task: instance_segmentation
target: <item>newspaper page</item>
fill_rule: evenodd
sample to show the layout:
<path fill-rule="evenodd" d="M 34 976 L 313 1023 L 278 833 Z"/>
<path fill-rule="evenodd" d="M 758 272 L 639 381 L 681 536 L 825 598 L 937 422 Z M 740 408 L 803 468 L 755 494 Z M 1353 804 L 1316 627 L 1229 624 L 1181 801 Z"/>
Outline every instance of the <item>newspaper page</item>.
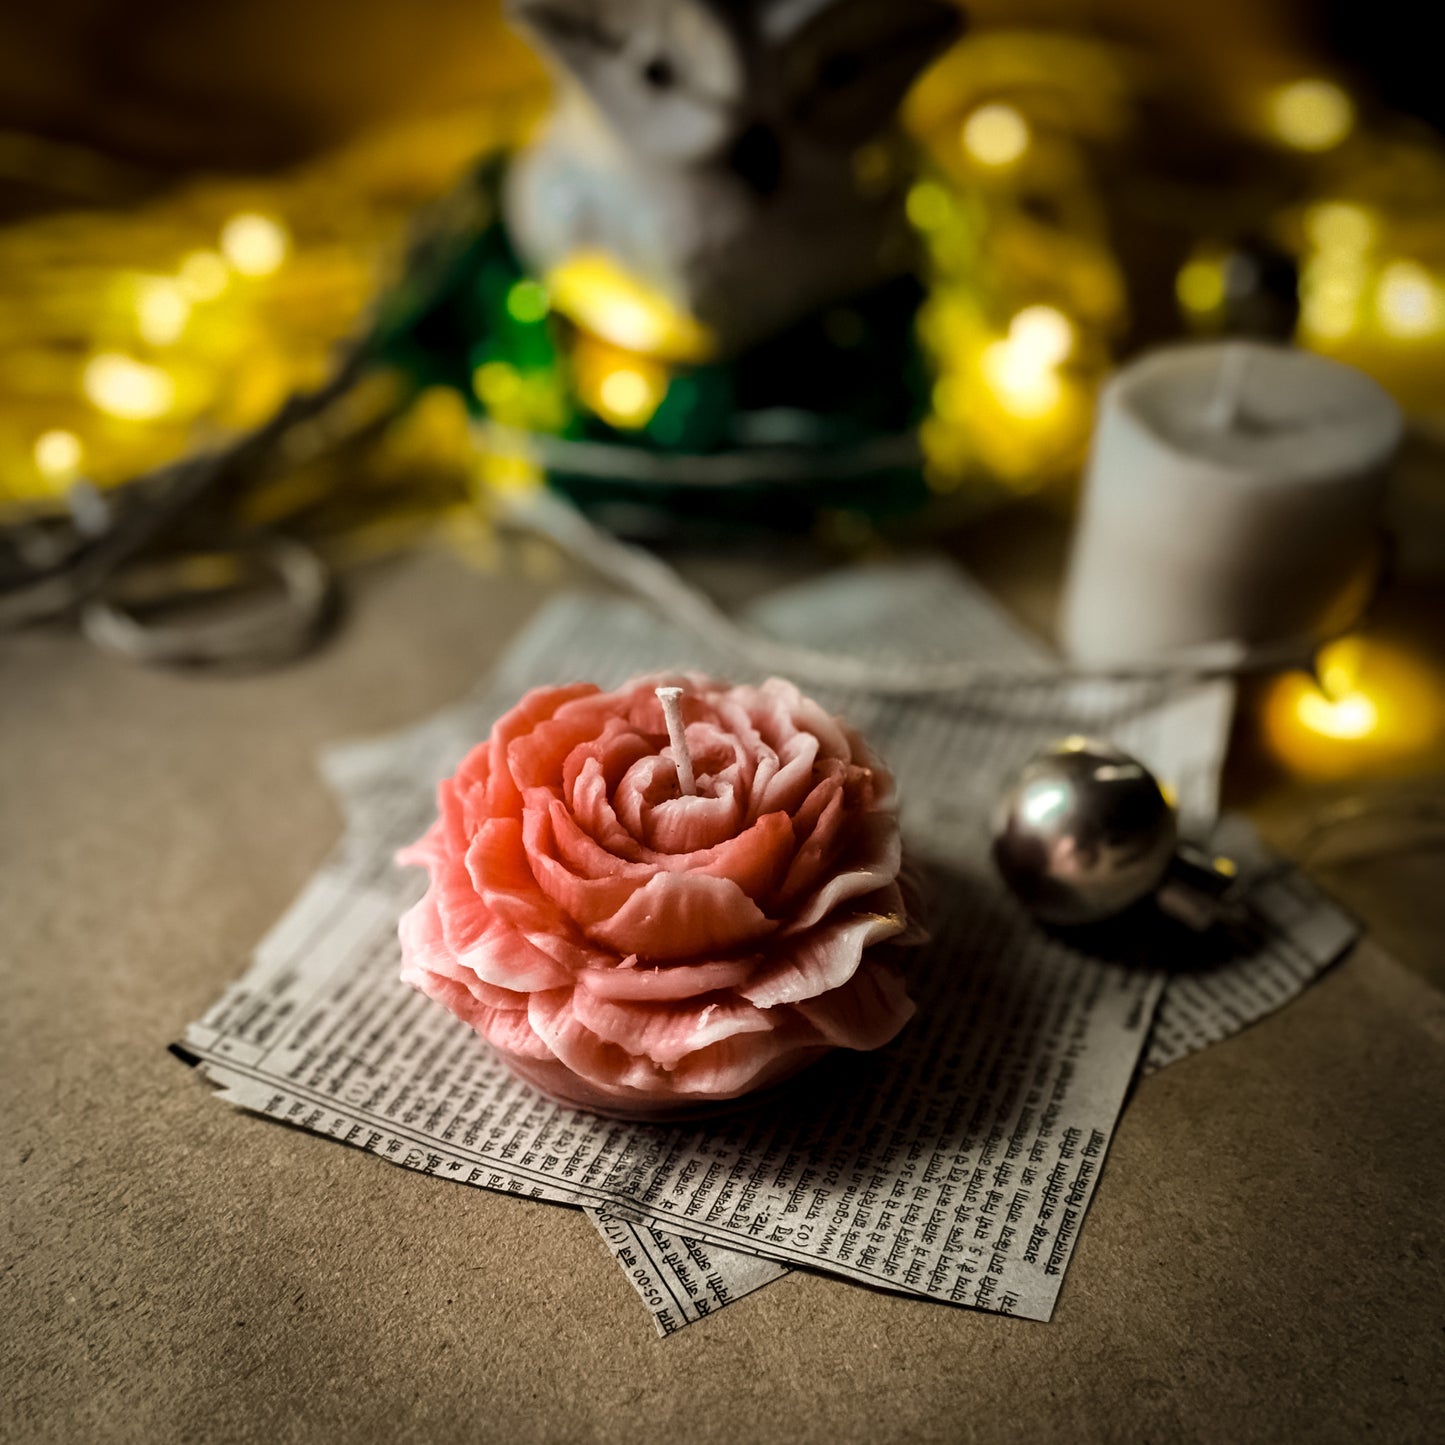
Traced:
<path fill-rule="evenodd" d="M 1239 867 L 1247 917 L 1225 934 L 1230 950 L 1210 956 L 1211 940 L 1199 940 L 1197 956 L 1170 974 L 1148 1042 L 1143 1070 L 1148 1074 L 1235 1034 L 1285 1005 L 1348 951 L 1360 935 L 1359 923 L 1293 866 L 1281 863 L 1263 844 L 1249 824 L 1238 816 L 1225 816 L 1212 834 L 1211 846 Z"/>
<path fill-rule="evenodd" d="M 759 1256 L 713 1247 L 652 1225 L 622 1218 L 604 1209 L 585 1210 L 652 1319 L 658 1334 L 664 1337 L 690 1323 L 694 1323 L 791 1272 L 790 1267 Z"/>
<path fill-rule="evenodd" d="M 1112 734 L 1174 780 L 1192 808 L 1208 813 L 1228 706 L 1227 690 L 1216 685 L 1152 700 L 1125 689 L 1075 696 L 1042 686 L 1035 706 L 990 708 L 974 699 L 945 726 L 933 709 L 872 702 L 874 720 L 852 713 L 898 770 L 906 796 L 911 775 L 951 808 L 922 810 L 904 825 L 919 850 L 949 863 L 938 938 L 919 974 L 920 1018 L 895 1045 L 873 1057 L 825 1061 L 794 1095 L 791 1113 L 745 1109 L 719 1123 L 687 1128 L 615 1124 L 555 1106 L 510 1078 L 466 1027 L 397 982 L 396 916 L 418 896 L 422 881 L 392 868 L 390 850 L 423 830 L 433 807 L 431 785 L 526 685 L 584 675 L 607 684 L 644 667 L 711 664 L 699 649 L 627 603 L 559 601 L 524 636 L 489 691 L 395 741 L 342 750 L 329 758 L 328 773 L 353 799 L 347 839 L 260 948 L 251 970 L 187 1035 L 185 1047 L 235 1103 L 368 1148 L 397 1163 L 477 1185 L 608 1208 L 615 1218 L 674 1232 L 716 1264 L 719 1249 L 808 1265 L 898 1289 L 1035 1318 L 1048 1318 L 1164 978 L 1159 972 L 1083 954 L 1031 927 L 991 880 L 965 800 L 1062 730 L 1061 720 Z M 946 646 L 956 655 L 1004 624 L 959 581 L 927 569 L 890 580 L 872 644 Z"/>
<path fill-rule="evenodd" d="M 1169 977 L 1147 1041 L 1144 1070 L 1148 1074 L 1232 1035 L 1285 1004 L 1345 953 L 1358 936 L 1358 927 L 1350 917 L 1293 869 L 1278 877 L 1278 865 L 1270 863 L 1268 877 L 1248 889 L 1248 922 L 1231 934 L 1231 952 L 1214 966 L 1206 960 Z M 663 1336 L 716 1312 L 722 1302 L 731 1302 L 790 1272 L 788 1266 L 729 1250 L 707 1250 L 707 1270 L 697 1268 L 697 1244 L 656 1226 L 634 1223 L 589 1209 L 589 1216 L 651 1317 L 658 1334 Z M 1222 847 L 1233 846 L 1232 857 L 1251 857 L 1258 845 L 1240 837 L 1237 826 Z"/>

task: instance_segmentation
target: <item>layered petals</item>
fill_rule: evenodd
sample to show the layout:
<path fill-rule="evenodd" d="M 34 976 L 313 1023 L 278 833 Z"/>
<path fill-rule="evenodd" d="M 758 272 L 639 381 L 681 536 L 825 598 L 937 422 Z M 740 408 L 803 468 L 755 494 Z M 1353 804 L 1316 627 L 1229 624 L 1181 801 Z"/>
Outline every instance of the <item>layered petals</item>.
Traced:
<path fill-rule="evenodd" d="M 625 1117 L 663 1118 L 717 1104 L 780 1081 L 834 1047 L 877 1049 L 893 1038 L 912 1012 L 898 961 L 900 947 L 922 937 L 898 884 L 901 862 L 891 776 L 855 732 L 781 679 L 743 688 L 686 675 L 642 677 L 609 694 L 587 684 L 528 692 L 438 789 L 438 821 L 398 859 L 428 869 L 432 885 L 400 923 L 404 979 L 460 1017 L 502 1054 L 519 1075 L 567 1103 Z M 681 720 L 696 789 L 684 796 L 657 687 L 681 687 Z"/>

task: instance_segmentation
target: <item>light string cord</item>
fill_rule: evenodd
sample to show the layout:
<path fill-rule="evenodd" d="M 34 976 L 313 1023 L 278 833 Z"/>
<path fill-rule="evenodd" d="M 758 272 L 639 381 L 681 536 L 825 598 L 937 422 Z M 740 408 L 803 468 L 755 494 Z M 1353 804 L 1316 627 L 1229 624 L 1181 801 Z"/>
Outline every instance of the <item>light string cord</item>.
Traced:
<path fill-rule="evenodd" d="M 1313 673 L 1316 653 L 1331 638 L 1293 638 L 1260 647 L 1227 640 L 1185 650 L 1154 660 L 1091 667 L 1068 663 L 1015 666 L 962 659 L 937 662 L 916 662 L 865 658 L 819 651 L 764 636 L 742 626 L 659 556 L 625 542 L 589 521 L 576 507 L 551 492 L 540 490 L 499 501 L 499 520 L 549 540 L 579 564 L 645 600 L 662 615 L 726 655 L 766 672 L 776 672 L 808 685 L 898 696 L 925 696 L 985 687 L 1049 686 L 1068 681 L 1204 680 L 1253 672 L 1303 670 Z"/>

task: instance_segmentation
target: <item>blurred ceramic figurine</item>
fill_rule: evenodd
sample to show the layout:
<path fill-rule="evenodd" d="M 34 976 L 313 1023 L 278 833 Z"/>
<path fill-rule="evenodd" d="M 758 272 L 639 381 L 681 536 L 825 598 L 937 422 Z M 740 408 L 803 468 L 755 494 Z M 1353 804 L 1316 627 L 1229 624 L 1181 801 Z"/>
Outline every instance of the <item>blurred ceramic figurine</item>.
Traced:
<path fill-rule="evenodd" d="M 559 74 L 554 110 L 538 138 L 511 168 L 506 199 L 508 225 L 522 259 L 540 274 L 578 253 L 602 252 L 713 331 L 720 351 L 735 352 L 830 300 L 861 291 L 906 264 L 899 193 L 861 195 L 853 166 L 856 149 L 886 129 L 915 75 L 960 31 L 961 11 L 939 0 L 512 0 L 510 13 L 535 37 Z"/>

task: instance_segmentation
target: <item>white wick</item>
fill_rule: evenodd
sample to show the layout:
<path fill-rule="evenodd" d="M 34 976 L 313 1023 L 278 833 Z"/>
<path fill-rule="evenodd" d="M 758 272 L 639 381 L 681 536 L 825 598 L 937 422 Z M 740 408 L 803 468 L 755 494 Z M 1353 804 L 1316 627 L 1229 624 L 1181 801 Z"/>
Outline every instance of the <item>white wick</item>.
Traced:
<path fill-rule="evenodd" d="M 1245 385 L 1253 362 L 1253 351 L 1248 343 L 1236 343 L 1223 347 L 1213 392 L 1206 411 L 1205 424 L 1207 429 L 1219 432 L 1232 430 L 1238 422 L 1243 401 Z"/>
<path fill-rule="evenodd" d="M 674 686 L 654 689 L 662 705 L 667 729 L 682 794 L 690 797 L 696 794 L 696 785 L 692 762 L 686 740 L 680 705 L 683 688 Z"/>

